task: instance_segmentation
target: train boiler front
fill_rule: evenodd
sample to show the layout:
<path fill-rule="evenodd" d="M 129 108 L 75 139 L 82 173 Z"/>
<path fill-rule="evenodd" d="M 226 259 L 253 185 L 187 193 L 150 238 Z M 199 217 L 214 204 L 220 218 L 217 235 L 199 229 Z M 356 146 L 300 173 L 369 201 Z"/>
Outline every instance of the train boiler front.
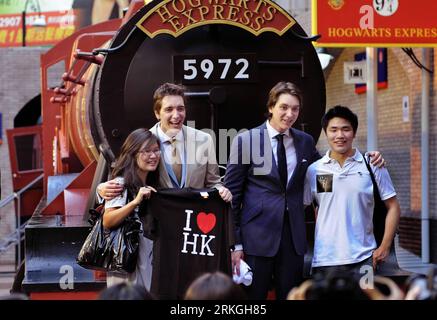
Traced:
<path fill-rule="evenodd" d="M 265 122 L 266 103 L 269 90 L 279 81 L 295 82 L 303 91 L 303 109 L 295 127 L 311 134 L 317 142 L 321 129 L 319 120 L 325 111 L 325 86 L 323 72 L 316 52 L 311 42 L 297 22 L 285 11 L 273 2 L 261 0 L 234 1 L 218 0 L 165 0 L 161 2 L 155 1 L 144 7 L 120 29 L 113 41 L 110 49 L 101 51 L 107 56 L 96 78 L 93 115 L 97 128 L 94 132 L 94 140 L 107 154 L 116 156 L 124 140 L 131 131 L 139 127 L 151 127 L 156 121 L 153 111 L 152 99 L 154 90 L 164 82 L 183 83 L 188 89 L 187 115 L 186 120 L 198 129 L 210 128 L 219 138 L 219 129 L 235 129 L 250 128 Z M 221 164 L 226 164 L 227 152 L 219 160 Z"/>

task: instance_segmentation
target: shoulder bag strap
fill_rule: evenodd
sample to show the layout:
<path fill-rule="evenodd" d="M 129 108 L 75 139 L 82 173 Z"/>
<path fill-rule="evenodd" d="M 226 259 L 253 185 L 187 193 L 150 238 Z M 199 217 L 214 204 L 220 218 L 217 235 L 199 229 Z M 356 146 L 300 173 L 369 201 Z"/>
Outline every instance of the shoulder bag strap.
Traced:
<path fill-rule="evenodd" d="M 387 209 L 384 202 L 381 198 L 374 174 L 371 168 L 363 153 L 363 157 L 367 168 L 370 174 L 371 179 L 373 184 L 374 204 L 373 224 L 374 228 L 374 235 L 378 246 L 381 244 L 384 233 L 385 227 L 385 221 L 387 213 Z"/>
<path fill-rule="evenodd" d="M 369 162 L 370 162 L 370 158 L 369 160 L 366 159 L 365 154 L 362 154 L 365 163 L 368 170 L 369 171 L 373 186 L 375 201 L 381 201 L 381 198 L 379 192 L 378 186 L 373 172 L 371 168 Z"/>

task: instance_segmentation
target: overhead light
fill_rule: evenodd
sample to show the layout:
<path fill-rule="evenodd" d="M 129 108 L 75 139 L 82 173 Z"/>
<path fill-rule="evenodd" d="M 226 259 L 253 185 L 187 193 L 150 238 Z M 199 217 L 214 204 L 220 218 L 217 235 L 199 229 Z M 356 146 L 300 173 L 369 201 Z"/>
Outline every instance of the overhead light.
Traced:
<path fill-rule="evenodd" d="M 34 27 L 37 32 L 41 32 L 47 25 L 47 23 L 44 16 L 41 15 L 41 10 L 39 2 L 39 0 L 36 0 L 32 2 L 33 7 L 32 5 L 33 11 L 39 12 L 37 17 L 32 16 L 32 20 L 29 21 L 29 26 Z M 30 3 L 30 0 L 26 0 L 22 13 L 22 17 L 21 21 L 22 27 L 22 46 L 25 47 L 26 45 L 26 20 L 27 8 Z"/>
<path fill-rule="evenodd" d="M 326 69 L 330 62 L 334 57 L 332 55 L 325 53 L 319 53 L 318 51 L 318 57 L 320 61 L 321 66 L 323 70 Z"/>

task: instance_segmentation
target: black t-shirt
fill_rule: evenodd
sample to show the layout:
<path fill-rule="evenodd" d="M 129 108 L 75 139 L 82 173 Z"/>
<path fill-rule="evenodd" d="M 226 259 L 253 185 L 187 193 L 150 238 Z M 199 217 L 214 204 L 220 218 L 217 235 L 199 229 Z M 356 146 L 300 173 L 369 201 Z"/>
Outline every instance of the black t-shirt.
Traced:
<path fill-rule="evenodd" d="M 153 270 L 151 292 L 161 299 L 179 299 L 183 298 L 185 291 L 193 280 L 204 272 L 211 272 L 219 270 L 231 275 L 230 245 L 232 244 L 233 228 L 227 204 L 222 200 L 216 189 L 208 189 L 202 190 L 186 188 L 187 189 L 166 189 L 154 194 L 148 202 L 148 211 L 157 221 L 157 238 L 154 245 Z M 200 191 L 207 192 L 208 198 L 203 198 Z"/>

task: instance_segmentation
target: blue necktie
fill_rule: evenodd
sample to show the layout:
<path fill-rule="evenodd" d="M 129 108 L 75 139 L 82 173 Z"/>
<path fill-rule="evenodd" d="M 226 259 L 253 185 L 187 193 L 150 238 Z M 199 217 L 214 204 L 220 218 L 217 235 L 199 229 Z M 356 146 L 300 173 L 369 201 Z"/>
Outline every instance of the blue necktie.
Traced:
<path fill-rule="evenodd" d="M 287 174 L 287 165 L 286 154 L 284 145 L 283 140 L 284 134 L 279 134 L 274 137 L 278 140 L 277 151 L 278 169 L 281 181 L 284 187 L 285 188 L 286 188 L 288 175 Z"/>

